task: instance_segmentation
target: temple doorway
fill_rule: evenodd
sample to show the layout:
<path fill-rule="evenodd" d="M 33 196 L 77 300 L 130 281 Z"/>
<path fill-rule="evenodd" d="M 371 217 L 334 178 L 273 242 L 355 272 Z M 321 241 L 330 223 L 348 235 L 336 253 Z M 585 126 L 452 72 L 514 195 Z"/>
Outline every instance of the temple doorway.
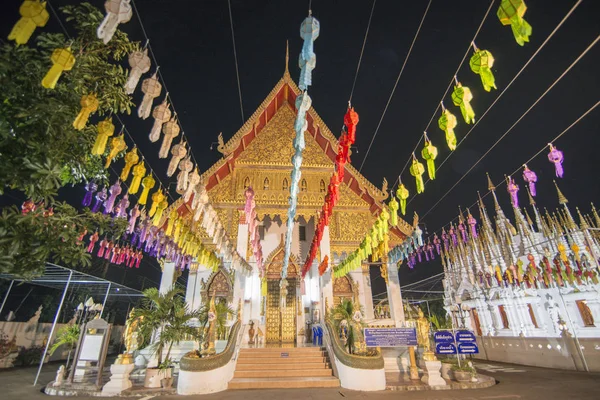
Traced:
<path fill-rule="evenodd" d="M 299 268 L 297 263 L 291 256 L 289 260 L 287 283 L 287 294 L 284 302 L 282 299 L 281 277 L 284 255 L 284 248 L 280 245 L 267 259 L 265 275 L 267 280 L 266 313 L 266 344 L 289 343 L 295 343 L 297 332 L 297 316 L 296 318 L 299 289 L 298 291 L 299 278 Z"/>
<path fill-rule="evenodd" d="M 338 306 L 344 299 L 347 300 L 356 301 L 357 297 L 356 295 L 358 290 L 355 284 L 350 277 L 348 275 L 338 278 L 334 278 L 333 285 L 333 297 L 334 307 Z"/>

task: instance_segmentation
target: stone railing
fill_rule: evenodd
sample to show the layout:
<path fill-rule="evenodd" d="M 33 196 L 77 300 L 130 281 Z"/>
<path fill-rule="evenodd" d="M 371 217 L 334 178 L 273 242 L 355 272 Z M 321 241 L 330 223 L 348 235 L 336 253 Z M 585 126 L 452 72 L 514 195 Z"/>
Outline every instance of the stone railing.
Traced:
<path fill-rule="evenodd" d="M 227 344 L 223 352 L 211 356 L 199 358 L 196 356 L 189 356 L 190 352 L 180 359 L 180 370 L 197 372 L 202 371 L 210 371 L 224 366 L 231 361 L 236 349 L 236 344 L 239 332 L 242 323 L 238 320 L 233 325 L 230 332 Z"/>
<path fill-rule="evenodd" d="M 375 355 L 371 356 L 367 356 L 352 354 L 348 353 L 341 342 L 339 338 L 335 333 L 335 329 L 330 321 L 326 321 L 325 326 L 335 357 L 343 364 L 351 368 L 359 369 L 378 370 L 384 368 L 384 361 L 381 352 L 377 351 Z"/>

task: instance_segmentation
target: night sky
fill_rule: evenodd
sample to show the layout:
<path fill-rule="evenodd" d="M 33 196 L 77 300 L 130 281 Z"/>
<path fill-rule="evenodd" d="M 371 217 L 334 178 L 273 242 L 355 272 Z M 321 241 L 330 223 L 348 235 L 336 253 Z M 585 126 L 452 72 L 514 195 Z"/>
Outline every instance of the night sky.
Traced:
<path fill-rule="evenodd" d="M 201 170 L 209 168 L 221 155 L 210 147 L 220 131 L 228 140 L 242 125 L 227 1 L 137 0 L 136 5 L 185 132 Z M 489 0 L 449 1 L 433 0 L 388 110 L 361 172 L 379 187 L 384 177 L 393 185 L 432 116 L 489 5 Z M 423 216 L 587 47 L 600 34 L 599 1 L 586 0 L 578 8 L 442 168 L 437 171 L 437 179 L 407 207 L 411 223 L 414 210 Z M 597 45 L 575 66 L 481 163 L 422 220 L 431 234 L 455 217 L 459 206 L 468 207 L 476 201 L 478 192 L 487 193 L 486 170 L 496 183 L 515 170 L 599 100 L 599 69 L 600 49 Z M 231 0 L 244 114 L 249 118 L 283 74 L 286 40 L 290 48 L 290 72 L 296 81 L 299 75 L 297 60 L 302 43 L 298 26 L 307 15 L 308 1 L 283 1 Z M 352 165 L 360 167 L 427 4 L 427 1 L 378 0 L 376 4 L 352 103 L 360 117 Z M 321 33 L 315 44 L 317 64 L 309 91 L 315 109 L 336 135 L 342 125 L 372 5 L 370 0 L 357 1 L 313 0 L 313 14 L 321 23 Z M 502 26 L 496 16 L 497 0 L 476 39 L 477 47 L 491 51 L 496 61 L 493 69 L 498 90 L 486 93 L 478 76 L 470 71 L 467 60 L 458 73 L 458 79 L 473 92 L 476 118 L 485 111 L 577 1 L 573 0 L 528 0 L 525 18 L 533 27 L 531 41 L 521 48 L 514 40 L 510 26 Z M 565 153 L 565 178 L 558 183 L 572 206 L 589 211 L 589 202 L 599 199 L 600 189 L 596 176 L 600 170 L 595 157 L 599 147 L 600 107 L 590 114 L 554 144 Z M 165 175 L 167 162 L 157 159 L 159 144 L 151 144 L 147 138 L 152 122 L 132 116 L 123 118 L 140 149 L 164 183 L 171 182 Z M 544 152 L 528 165 L 538 174 L 538 205 L 555 209 L 554 171 Z M 408 283 L 441 271 L 440 263 L 418 265 L 415 270 L 401 269 L 401 282 Z M 12 0 L 4 4 L 0 27 L 5 37 L 17 18 L 20 1 Z M 442 131 L 437 127 L 438 111 L 427 133 L 439 150 L 438 163 L 449 154 Z M 134 40 L 145 41 L 136 15 L 121 28 Z M 458 117 L 457 137 L 460 142 L 469 129 L 447 95 L 443 102 Z M 511 216 L 505 185 L 499 188 L 500 203 Z M 413 195 L 415 191 L 414 180 L 407 169 L 401 177 Z M 44 30 L 59 31 L 60 27 L 53 16 Z M 74 1 L 52 0 L 54 8 Z M 520 191 L 521 205 L 527 204 L 525 190 Z M 138 86 L 133 100 L 138 103 L 142 97 Z M 516 174 L 517 182 L 524 188 L 521 173 Z M 104 1 L 89 1 L 101 8 Z"/>

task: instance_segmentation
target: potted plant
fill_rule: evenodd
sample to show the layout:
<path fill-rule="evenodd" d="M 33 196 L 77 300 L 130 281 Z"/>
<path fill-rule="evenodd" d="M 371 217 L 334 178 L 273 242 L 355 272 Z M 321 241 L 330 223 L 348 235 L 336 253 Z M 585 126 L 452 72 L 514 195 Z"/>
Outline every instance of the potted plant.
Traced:
<path fill-rule="evenodd" d="M 459 365 L 455 365 L 451 368 L 453 373 L 456 380 L 461 383 L 470 382 L 476 379 L 477 373 L 471 362 L 467 362 L 469 363 Z"/>
<path fill-rule="evenodd" d="M 200 337 L 200 331 L 191 324 L 192 320 L 201 318 L 201 311 L 190 311 L 181 295 L 182 289 L 174 287 L 162 295 L 156 288 L 146 289 L 140 305 L 132 314 L 131 318 L 140 318 L 138 326 L 138 335 L 145 341 L 151 343 L 150 347 L 157 359 L 158 363 L 156 367 L 146 368 L 145 387 L 157 388 L 161 386 L 161 380 L 172 378 L 172 362 L 170 358 L 170 353 L 173 345 L 187 339 L 196 340 Z"/>
<path fill-rule="evenodd" d="M 160 383 L 162 388 L 171 388 L 173 383 L 173 378 L 172 374 L 173 364 L 171 358 L 167 358 L 158 366 L 159 374 L 160 378 L 161 376 Z"/>

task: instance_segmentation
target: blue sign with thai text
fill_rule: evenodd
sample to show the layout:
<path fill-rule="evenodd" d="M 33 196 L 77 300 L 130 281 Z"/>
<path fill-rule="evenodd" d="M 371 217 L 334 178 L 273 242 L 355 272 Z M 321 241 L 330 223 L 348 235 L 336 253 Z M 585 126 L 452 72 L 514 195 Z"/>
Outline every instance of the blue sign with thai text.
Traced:
<path fill-rule="evenodd" d="M 461 330 L 456 333 L 456 342 L 461 343 L 476 343 L 476 338 L 473 332 L 465 330 Z"/>
<path fill-rule="evenodd" d="M 457 354 L 457 350 L 455 345 L 451 343 L 437 343 L 436 346 L 436 353 L 439 354 Z"/>
<path fill-rule="evenodd" d="M 438 331 L 434 333 L 434 339 L 435 343 L 454 343 L 454 335 L 449 331 Z"/>
<path fill-rule="evenodd" d="M 475 354 L 479 353 L 478 347 L 476 343 L 459 343 L 458 346 L 458 353 L 461 354 Z"/>
<path fill-rule="evenodd" d="M 413 346 L 417 346 L 417 337 L 415 328 L 365 328 L 364 331 L 365 342 L 367 347 L 392 347 Z"/>

